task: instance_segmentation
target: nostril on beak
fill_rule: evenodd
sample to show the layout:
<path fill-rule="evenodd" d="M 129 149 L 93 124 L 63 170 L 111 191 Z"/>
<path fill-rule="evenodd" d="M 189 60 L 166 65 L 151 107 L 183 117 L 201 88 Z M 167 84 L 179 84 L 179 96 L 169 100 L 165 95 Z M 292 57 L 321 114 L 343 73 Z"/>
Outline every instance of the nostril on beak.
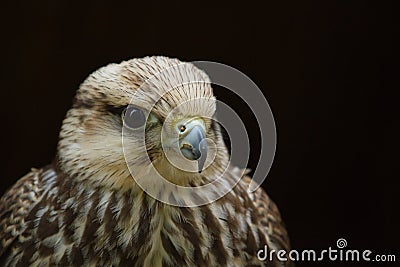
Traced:
<path fill-rule="evenodd" d="M 207 157 L 207 143 L 205 137 L 205 131 L 201 126 L 197 125 L 190 129 L 187 135 L 181 139 L 180 144 L 180 150 L 184 157 L 190 160 L 198 160 L 198 171 L 201 172 L 204 166 L 205 160 Z"/>

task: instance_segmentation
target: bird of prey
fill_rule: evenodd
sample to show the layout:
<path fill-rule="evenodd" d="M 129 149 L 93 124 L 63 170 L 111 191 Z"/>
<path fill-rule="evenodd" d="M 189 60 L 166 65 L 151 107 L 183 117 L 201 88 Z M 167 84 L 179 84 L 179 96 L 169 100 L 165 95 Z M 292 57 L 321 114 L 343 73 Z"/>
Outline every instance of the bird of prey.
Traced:
<path fill-rule="evenodd" d="M 192 64 L 165 57 L 157 56 L 130 60 L 117 64 L 110 64 L 92 73 L 80 86 L 60 130 L 57 152 L 53 163 L 40 169 L 33 169 L 13 185 L 0 200 L 0 266 L 7 266 L 245 266 L 288 266 L 289 262 L 259 260 L 256 253 L 266 245 L 270 250 L 289 250 L 288 236 L 276 206 L 261 188 L 251 193 L 247 189 L 251 179 L 238 168 L 229 164 L 229 153 L 224 143 L 220 126 L 213 120 L 216 110 L 215 98 L 207 74 Z M 225 183 L 233 186 L 231 190 L 215 201 L 202 205 L 187 206 L 171 205 L 157 199 L 137 183 L 142 178 L 146 182 L 152 178 L 143 174 L 147 166 L 142 156 L 143 147 L 135 133 L 140 127 L 145 129 L 144 143 L 150 164 L 169 182 L 184 187 L 196 187 L 209 184 L 220 174 Z M 180 169 L 168 160 L 163 142 L 169 142 L 168 136 L 176 130 L 178 141 L 176 147 L 182 159 L 194 164 L 200 169 L 194 172 Z M 201 143 L 206 138 L 215 143 L 217 150 L 211 163 L 201 157 L 207 154 L 207 143 Z M 166 91 L 171 85 L 184 80 L 205 81 L 197 83 L 184 83 L 170 91 Z M 163 188 L 155 183 L 152 188 L 160 194 L 164 194 Z M 192 197 L 208 199 L 209 193 L 192 195 Z M 198 98 L 199 102 L 189 105 L 179 105 Z M 178 199 L 180 195 L 170 191 L 169 198 Z M 129 161 L 133 162 L 132 172 L 128 165 Z M 140 87 L 143 93 L 135 96 Z M 156 99 L 150 111 L 148 107 Z M 166 137 L 161 134 L 165 127 Z M 214 193 L 220 189 L 215 185 Z M 149 80 L 148 86 L 141 86 Z"/>

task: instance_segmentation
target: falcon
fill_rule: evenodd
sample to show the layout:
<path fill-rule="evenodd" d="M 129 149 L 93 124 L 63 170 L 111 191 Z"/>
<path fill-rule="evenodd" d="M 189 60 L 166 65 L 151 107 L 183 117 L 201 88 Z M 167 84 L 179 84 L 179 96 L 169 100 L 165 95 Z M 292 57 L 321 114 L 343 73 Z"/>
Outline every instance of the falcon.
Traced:
<path fill-rule="evenodd" d="M 265 247 L 271 250 L 289 250 L 289 239 L 277 207 L 260 187 L 252 193 L 247 190 L 251 180 L 247 173 L 231 164 L 228 150 L 225 145 L 220 126 L 215 119 L 216 101 L 207 74 L 192 64 L 169 58 L 157 56 L 131 60 L 105 66 L 92 73 L 80 86 L 60 130 L 57 152 L 53 163 L 40 169 L 34 169 L 16 182 L 0 200 L 0 266 L 247 266 L 289 266 L 289 262 L 276 260 L 262 261 L 257 257 L 257 252 Z M 177 188 L 196 189 L 202 186 L 208 186 L 206 191 L 199 191 L 183 196 Z M 213 197 L 227 186 L 232 188 L 213 201 Z"/>

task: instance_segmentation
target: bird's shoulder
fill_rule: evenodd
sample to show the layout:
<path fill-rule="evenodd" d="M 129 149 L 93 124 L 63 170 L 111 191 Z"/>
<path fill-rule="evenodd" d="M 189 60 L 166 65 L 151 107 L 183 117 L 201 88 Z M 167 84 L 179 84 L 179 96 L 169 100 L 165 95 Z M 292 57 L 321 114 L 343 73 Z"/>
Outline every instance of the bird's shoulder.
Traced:
<path fill-rule="evenodd" d="M 288 251 L 290 250 L 290 243 L 287 232 L 286 227 L 283 221 L 279 210 L 275 202 L 271 199 L 263 188 L 259 186 L 255 191 L 251 192 L 247 191 L 255 209 L 254 211 L 260 219 L 259 224 L 266 229 L 268 229 L 270 244 L 273 244 L 274 249 L 282 249 Z M 246 175 L 242 178 L 242 182 L 245 184 L 245 188 L 247 189 L 252 181 L 251 177 Z"/>
<path fill-rule="evenodd" d="M 45 190 L 44 183 L 56 175 L 51 166 L 48 166 L 41 169 L 33 169 L 27 174 L 18 180 L 0 199 L 0 259 L 7 250 L 14 241 L 14 240 L 22 235 L 26 229 L 26 221 L 27 217 L 35 206 L 41 199 Z"/>

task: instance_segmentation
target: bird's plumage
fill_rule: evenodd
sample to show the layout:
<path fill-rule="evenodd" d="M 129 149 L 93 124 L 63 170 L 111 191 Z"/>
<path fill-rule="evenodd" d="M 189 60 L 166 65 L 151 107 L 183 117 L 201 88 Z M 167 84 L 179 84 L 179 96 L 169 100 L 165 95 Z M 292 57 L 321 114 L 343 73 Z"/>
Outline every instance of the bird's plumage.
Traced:
<path fill-rule="evenodd" d="M 289 249 L 288 237 L 277 208 L 261 188 L 250 194 L 247 190 L 250 178 L 239 169 L 229 165 L 229 155 L 224 145 L 218 124 L 209 119 L 215 115 L 215 101 L 207 75 L 192 65 L 164 57 L 148 57 L 109 65 L 95 72 L 82 84 L 76 95 L 72 109 L 68 113 L 61 129 L 57 157 L 53 164 L 39 170 L 34 169 L 14 185 L 0 200 L 0 265 L 23 266 L 28 264 L 42 266 L 52 265 L 135 266 L 265 266 L 285 266 L 286 262 L 260 262 L 257 258 L 257 251 L 266 245 L 271 249 Z M 145 149 L 136 142 L 134 134 L 127 141 L 132 151 L 124 156 L 121 135 L 122 123 L 117 111 L 131 102 L 133 96 L 134 105 L 145 107 L 158 95 L 162 95 L 152 111 L 157 120 L 146 132 L 146 151 L 155 167 L 166 179 L 176 184 L 193 187 L 206 184 L 224 172 L 224 186 L 234 187 L 225 196 L 209 204 L 196 207 L 178 207 L 163 203 L 148 195 L 132 178 L 127 165 L 128 161 L 141 162 L 143 158 L 139 151 Z M 192 116 L 203 118 L 208 137 L 216 143 L 218 148 L 213 161 L 202 173 L 186 173 L 169 164 L 161 147 L 159 133 L 162 125 L 173 128 L 176 122 Z M 155 75 L 156 79 L 152 79 L 142 95 L 134 95 L 138 88 Z M 179 105 L 198 97 L 205 99 L 192 105 Z M 171 198 L 180 198 L 174 191 L 165 192 L 160 189 L 160 194 L 167 194 Z M 170 92 L 164 91 L 175 83 L 182 84 Z M 209 194 L 190 196 L 208 199 Z M 173 109 L 172 121 L 167 118 Z M 198 81 L 192 84 L 184 81 Z M 172 68 L 181 65 L 178 70 Z M 171 67 L 171 71 L 162 71 Z"/>

